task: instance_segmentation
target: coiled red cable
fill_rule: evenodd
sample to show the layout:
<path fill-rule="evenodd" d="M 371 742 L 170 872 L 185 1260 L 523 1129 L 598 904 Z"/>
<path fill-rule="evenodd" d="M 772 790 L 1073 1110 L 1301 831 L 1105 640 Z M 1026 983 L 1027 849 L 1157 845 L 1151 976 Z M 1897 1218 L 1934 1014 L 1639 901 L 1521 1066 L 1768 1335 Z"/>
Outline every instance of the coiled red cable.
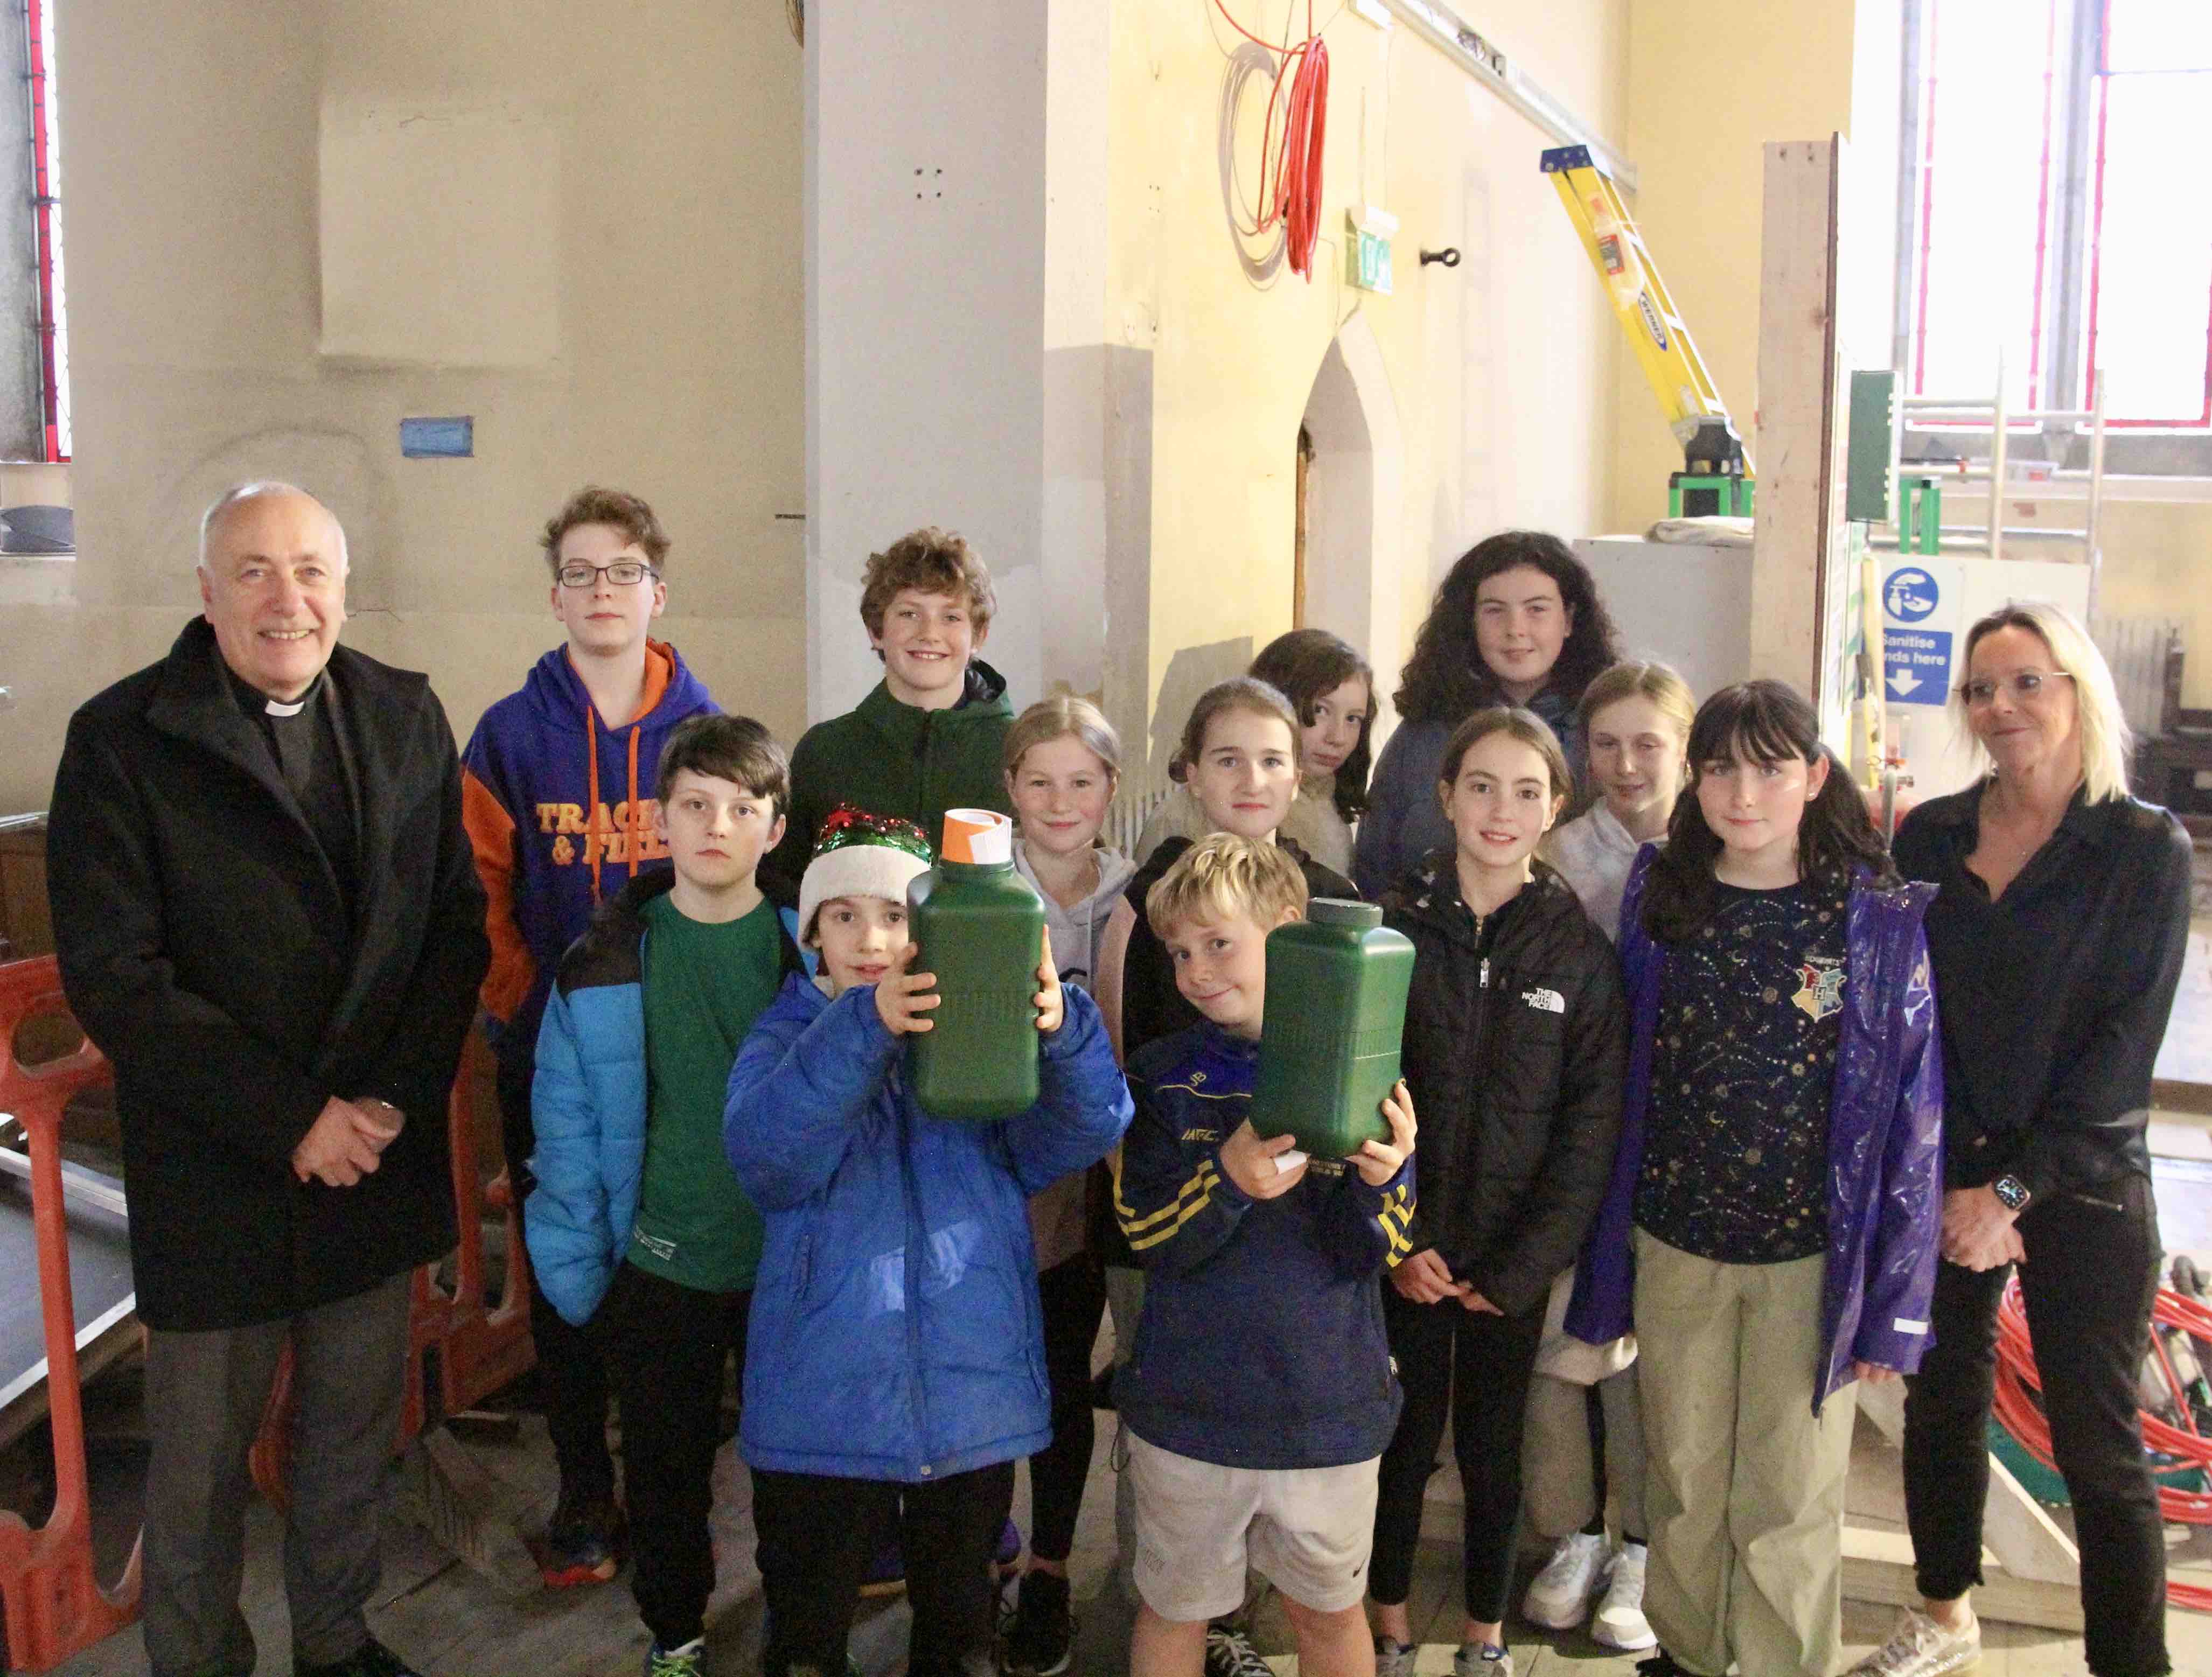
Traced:
<path fill-rule="evenodd" d="M 1994 1412 L 2002 1426 L 2039 1463 L 2055 1469 L 2049 1422 L 2038 1398 L 2041 1388 L 2018 1276 L 2009 1281 L 2000 1303 L 1997 1319 L 1997 1365 Z M 2188 1396 L 2155 1333 L 2151 1340 L 2184 1424 L 2179 1428 L 2146 1412 L 2140 1416 L 2146 1446 L 2180 1465 L 2212 1470 L 2212 1439 L 2197 1431 Z M 2212 1341 L 2212 1307 L 2161 1287 L 2154 1303 L 2153 1322 Z M 2212 1525 L 2212 1495 L 2160 1486 L 2161 1515 L 2166 1521 L 2199 1526 Z M 2172 1605 L 2199 1612 L 2212 1612 L 2212 1588 L 2169 1582 L 2168 1595 Z"/>
<path fill-rule="evenodd" d="M 1328 73 L 1328 50 L 1314 24 L 1312 0 L 1307 0 L 1307 36 L 1296 45 L 1268 43 L 1244 28 L 1227 10 L 1225 0 L 1214 0 L 1222 17 L 1237 33 L 1282 58 L 1263 130 L 1259 207 L 1248 233 L 1263 235 L 1280 222 L 1284 228 L 1289 266 L 1310 282 L 1312 254 L 1320 229 Z"/>

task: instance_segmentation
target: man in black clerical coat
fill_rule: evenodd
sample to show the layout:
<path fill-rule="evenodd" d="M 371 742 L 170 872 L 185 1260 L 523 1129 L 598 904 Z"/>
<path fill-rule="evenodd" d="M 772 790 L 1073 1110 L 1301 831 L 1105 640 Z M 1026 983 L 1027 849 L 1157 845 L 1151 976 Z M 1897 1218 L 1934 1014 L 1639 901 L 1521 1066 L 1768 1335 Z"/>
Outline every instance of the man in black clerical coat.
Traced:
<path fill-rule="evenodd" d="M 370 1635 L 362 1610 L 378 1579 L 377 1496 L 398 1433 L 407 1351 L 410 1272 L 453 1243 L 446 1101 L 489 956 L 483 896 L 462 826 L 459 778 L 452 730 L 426 679 L 337 645 L 344 618 L 347 542 L 334 515 L 290 485 L 252 483 L 218 499 L 203 520 L 198 579 L 204 608 L 162 659 L 96 695 L 72 717 L 51 805 L 49 891 L 64 986 L 79 1022 L 115 1065 L 139 1315 L 149 1329 L 146 1402 L 151 1449 L 144 1532 L 143 1634 L 155 1677 L 240 1677 L 254 1669 L 254 1642 L 238 1608 L 249 1450 L 286 1340 L 295 1351 L 295 1401 L 285 1572 L 295 1671 L 333 1677 L 394 1677 L 408 1669 Z"/>

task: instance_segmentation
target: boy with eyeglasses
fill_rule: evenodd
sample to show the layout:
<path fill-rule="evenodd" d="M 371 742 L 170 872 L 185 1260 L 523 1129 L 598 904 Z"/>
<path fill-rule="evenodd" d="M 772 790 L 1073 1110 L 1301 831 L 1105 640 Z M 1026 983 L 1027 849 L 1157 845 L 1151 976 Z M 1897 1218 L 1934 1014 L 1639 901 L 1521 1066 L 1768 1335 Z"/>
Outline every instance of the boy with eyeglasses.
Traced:
<path fill-rule="evenodd" d="M 665 608 L 663 568 L 670 540 L 649 504 L 632 493 L 594 486 L 578 490 L 545 526 L 541 542 L 551 574 L 550 607 L 567 639 L 537 661 L 521 689 L 489 708 L 464 752 L 464 817 L 487 896 L 492 964 L 482 988 L 487 1036 L 495 1052 L 506 1153 L 515 1203 L 521 1206 L 533 1184 L 528 1164 L 536 1140 L 530 1108 L 536 1046 L 547 996 L 563 952 L 586 931 L 598 906 L 641 874 L 669 867 L 669 848 L 657 833 L 652 777 L 667 738 L 686 718 L 719 709 L 672 646 L 648 637 L 649 623 Z M 557 1589 L 605 1581 L 616 1575 L 624 1534 L 607 1443 L 608 1376 L 585 1339 L 549 1305 L 532 1275 L 532 1324 L 560 1474 L 560 1498 L 538 1554 L 546 1584 Z"/>

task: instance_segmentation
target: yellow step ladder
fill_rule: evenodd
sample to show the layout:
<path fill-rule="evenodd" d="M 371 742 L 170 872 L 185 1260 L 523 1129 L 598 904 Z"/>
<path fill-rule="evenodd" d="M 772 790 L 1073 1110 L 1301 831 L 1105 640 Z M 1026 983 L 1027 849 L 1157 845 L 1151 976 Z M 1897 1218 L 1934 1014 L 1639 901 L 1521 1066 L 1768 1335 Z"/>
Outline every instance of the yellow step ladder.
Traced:
<path fill-rule="evenodd" d="M 1663 414 L 1685 453 L 1686 469 L 1670 477 L 1669 516 L 1751 515 L 1754 488 L 1753 462 L 1614 182 L 1593 159 L 1587 146 L 1573 145 L 1546 149 L 1540 161 L 1600 276 Z"/>

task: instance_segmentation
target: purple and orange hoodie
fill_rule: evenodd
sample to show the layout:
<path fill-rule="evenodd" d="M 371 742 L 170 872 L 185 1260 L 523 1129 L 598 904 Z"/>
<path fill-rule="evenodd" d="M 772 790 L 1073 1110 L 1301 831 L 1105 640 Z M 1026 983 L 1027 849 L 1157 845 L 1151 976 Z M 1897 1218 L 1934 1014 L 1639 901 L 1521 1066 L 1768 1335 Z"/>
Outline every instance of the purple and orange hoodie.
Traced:
<path fill-rule="evenodd" d="M 489 1019 L 487 1033 L 500 1057 L 527 1065 L 532 1054 L 546 997 L 562 954 L 586 930 L 596 906 L 641 872 L 667 865 L 668 853 L 655 834 L 653 784 L 660 751 L 670 732 L 688 717 L 719 708 L 672 645 L 647 641 L 643 701 L 637 714 L 618 727 L 599 719 L 563 645 L 541 656 L 520 690 L 488 708 L 470 738 L 463 760 L 464 821 L 487 896 L 492 961 L 480 994 Z"/>

